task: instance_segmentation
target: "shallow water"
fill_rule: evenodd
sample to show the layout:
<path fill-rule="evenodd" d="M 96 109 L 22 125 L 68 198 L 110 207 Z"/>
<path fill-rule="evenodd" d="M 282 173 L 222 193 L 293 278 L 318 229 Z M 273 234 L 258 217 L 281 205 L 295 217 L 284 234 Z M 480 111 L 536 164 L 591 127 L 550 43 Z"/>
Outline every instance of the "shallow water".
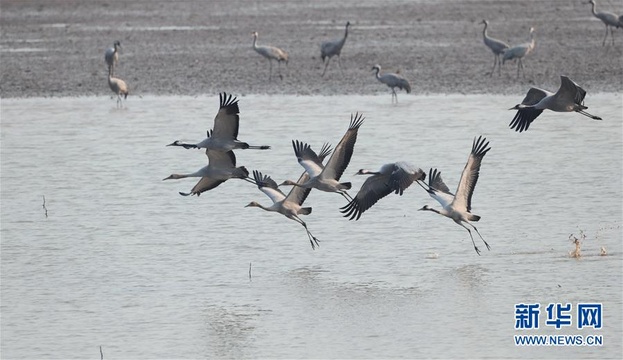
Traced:
<path fill-rule="evenodd" d="M 240 96 L 241 120 L 239 139 L 257 145 L 272 145 L 271 151 L 236 151 L 238 164 L 270 174 L 275 180 L 296 179 L 302 170 L 296 161 L 289 141 L 300 138 L 318 149 L 325 140 L 335 145 L 348 127 L 351 111 L 366 114 L 351 163 L 343 177 L 358 189 L 365 179 L 352 175 L 360 168 L 376 169 L 386 162 L 405 160 L 425 169 L 439 167 L 449 188 L 455 189 L 475 136 L 486 135 L 493 147 L 484 159 L 473 201 L 473 212 L 483 217 L 477 227 L 493 249 L 477 255 L 465 230 L 437 214 L 415 211 L 425 204 L 438 205 L 415 184 L 401 197 L 392 195 L 381 200 L 356 222 L 343 219 L 337 209 L 346 202 L 338 195 L 313 191 L 305 203 L 315 209 L 305 220 L 322 245 L 313 252 L 301 226 L 277 214 L 243 206 L 254 200 L 268 205 L 271 201 L 254 186 L 234 179 L 198 197 L 180 197 L 178 191 L 189 191 L 197 180 L 160 181 L 172 172 L 193 172 L 207 163 L 203 152 L 163 146 L 174 140 L 201 140 L 218 109 L 218 97 L 133 97 L 119 110 L 110 98 L 2 99 L 1 140 L 2 358 L 95 358 L 101 344 L 105 358 L 376 358 L 380 357 L 509 358 L 621 358 L 622 316 L 622 98 L 619 94 L 590 94 L 586 100 L 590 112 L 605 118 L 600 123 L 579 115 L 545 112 L 521 135 L 507 128 L 514 112 L 506 111 L 522 97 L 444 95 L 399 97 L 400 104 L 392 106 L 389 95 L 313 97 L 277 96 Z M 539 330 L 514 330 L 514 304 L 600 302 L 604 303 L 604 329 L 551 328 L 542 324 Z M 515 347 L 512 335 L 525 334 L 602 334 L 603 347 Z M 581 259 L 570 258 L 570 234 L 578 235 L 586 233 Z M 598 256 L 602 246 L 609 256 Z M 48 218 L 42 206 L 44 195 Z"/>

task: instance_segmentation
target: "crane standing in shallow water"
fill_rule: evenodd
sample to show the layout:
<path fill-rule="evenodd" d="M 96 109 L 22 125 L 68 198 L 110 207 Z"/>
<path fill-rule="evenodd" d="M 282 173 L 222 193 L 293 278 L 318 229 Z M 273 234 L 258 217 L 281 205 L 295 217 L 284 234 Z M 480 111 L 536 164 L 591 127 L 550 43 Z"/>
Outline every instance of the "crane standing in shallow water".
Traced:
<path fill-rule="evenodd" d="M 329 41 L 323 42 L 321 45 L 321 58 L 324 64 L 325 64 L 323 72 L 321 76 L 324 76 L 332 56 L 337 56 L 338 62 L 338 66 L 342 75 L 341 59 L 340 54 L 345 42 L 348 35 L 348 31 L 350 24 L 348 20 L 345 27 L 345 32 L 343 38 L 336 39 Z"/>
<path fill-rule="evenodd" d="M 561 85 L 557 92 L 553 93 L 542 89 L 531 87 L 521 104 L 516 105 L 508 110 L 518 110 L 515 116 L 509 126 L 519 132 L 527 130 L 532 122 L 546 109 L 557 112 L 577 112 L 595 120 L 602 120 L 600 117 L 592 115 L 584 111 L 588 108 L 582 104 L 586 95 L 586 91 L 566 76 L 561 76 Z"/>
<path fill-rule="evenodd" d="M 237 98 L 224 92 L 219 94 L 220 102 L 219 110 L 214 120 L 213 131 L 208 130 L 206 139 L 194 144 L 190 143 L 182 143 L 178 140 L 166 146 L 179 146 L 187 149 L 192 148 L 203 148 L 225 152 L 236 149 L 262 149 L 260 150 L 270 149 L 270 146 L 265 145 L 259 146 L 252 146 L 245 142 L 239 141 L 237 138 L 239 130 L 239 110 Z"/>
<path fill-rule="evenodd" d="M 280 79 L 284 79 L 280 71 L 280 64 L 283 60 L 287 67 L 289 55 L 283 50 L 279 48 L 271 46 L 258 46 L 257 43 L 258 33 L 253 31 L 252 35 L 254 39 L 253 44 L 253 49 L 269 61 L 269 82 L 272 78 L 272 60 L 276 60 L 278 64 L 278 70 Z"/>
<path fill-rule="evenodd" d="M 478 221 L 481 217 L 471 213 L 471 200 L 479 175 L 480 166 L 483 158 L 490 149 L 489 144 L 481 135 L 478 139 L 474 138 L 472 149 L 470 155 L 463 171 L 457 188 L 456 195 L 452 194 L 442 179 L 439 171 L 431 168 L 428 179 L 428 188 L 425 189 L 431 197 L 438 201 L 442 206 L 441 210 L 431 208 L 426 205 L 418 210 L 425 210 L 434 212 L 449 218 L 468 231 L 476 252 L 480 256 L 480 251 L 475 244 L 471 231 L 463 223 L 469 224 L 478 234 L 489 251 L 490 247 L 482 237 L 477 229 L 470 221 Z"/>
<path fill-rule="evenodd" d="M 535 28 L 531 26 L 530 31 L 530 42 L 525 43 L 517 45 L 505 50 L 503 54 L 503 59 L 502 63 L 504 64 L 506 60 L 510 60 L 517 59 L 517 77 L 519 77 L 520 68 L 524 77 L 525 77 L 525 71 L 523 65 L 522 59 L 533 51 L 536 45 L 535 40 Z"/>
<path fill-rule="evenodd" d="M 350 220 L 358 220 L 365 211 L 371 207 L 382 198 L 393 192 L 402 196 L 403 192 L 415 181 L 424 180 L 427 176 L 421 169 L 417 168 L 412 165 L 405 162 L 397 162 L 383 165 L 379 171 L 373 171 L 361 169 L 355 175 L 373 175 L 366 179 L 355 197 L 346 205 L 341 208 L 340 212 L 344 214 L 344 217 L 350 217 Z"/>
<path fill-rule="evenodd" d="M 375 76 L 380 82 L 385 84 L 392 89 L 392 104 L 395 97 L 396 102 L 398 102 L 396 93 L 395 88 L 404 89 L 407 93 L 411 93 L 411 87 L 407 79 L 398 74 L 392 73 L 385 73 L 382 75 L 379 74 L 381 70 L 381 66 L 377 64 L 372 67 L 372 70 L 376 72 Z"/>
<path fill-rule="evenodd" d="M 605 46 L 608 34 L 608 30 L 610 30 L 612 45 L 614 45 L 614 41 L 613 28 L 617 28 L 622 27 L 623 29 L 623 16 L 620 17 L 615 14 L 611 12 L 602 12 L 604 11 L 596 12 L 596 4 L 594 0 L 590 0 L 587 4 L 592 4 L 592 14 L 599 19 L 605 24 L 606 30 L 604 38 L 601 46 Z"/>
<path fill-rule="evenodd" d="M 122 94 L 126 100 L 129 92 L 127 84 L 121 79 L 113 77 L 112 72 L 112 66 L 109 66 L 108 83 L 110 88 L 117 96 L 117 107 L 123 107 L 123 103 L 121 98 Z"/>
<path fill-rule="evenodd" d="M 502 61 L 501 56 L 505 50 L 509 48 L 509 45 L 502 41 L 488 36 L 487 32 L 488 24 L 488 20 L 482 20 L 482 24 L 484 24 L 483 35 L 485 45 L 490 48 L 494 55 L 494 61 L 490 76 L 492 76 L 494 72 L 496 65 L 498 66 L 498 72 L 501 76 L 501 69 Z"/>

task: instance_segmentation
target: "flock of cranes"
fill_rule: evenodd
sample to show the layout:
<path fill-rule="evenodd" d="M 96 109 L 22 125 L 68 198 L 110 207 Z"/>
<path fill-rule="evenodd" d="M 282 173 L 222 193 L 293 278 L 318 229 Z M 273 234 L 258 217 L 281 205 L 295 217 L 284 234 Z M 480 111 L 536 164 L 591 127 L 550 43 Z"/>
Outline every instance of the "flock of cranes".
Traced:
<path fill-rule="evenodd" d="M 237 166 L 234 150 L 270 150 L 270 145 L 252 145 L 238 139 L 240 121 L 238 99 L 229 94 L 221 93 L 218 112 L 214 119 L 213 128 L 206 131 L 206 138 L 194 143 L 186 143 L 176 140 L 166 146 L 205 150 L 209 164 L 193 172 L 179 174 L 175 172 L 162 180 L 200 178 L 189 192 L 178 192 L 182 196 L 198 195 L 214 189 L 227 180 L 238 179 L 251 183 L 271 199 L 273 204 L 265 206 L 255 201 L 250 201 L 246 207 L 257 207 L 269 212 L 277 212 L 303 226 L 313 250 L 319 245 L 319 239 L 314 236 L 301 216 L 312 214 L 312 208 L 302 206 L 312 189 L 340 194 L 348 202 L 339 208 L 342 216 L 350 220 L 357 220 L 380 200 L 393 193 L 401 196 L 415 182 L 441 205 L 440 209 L 425 205 L 418 210 L 435 212 L 452 220 L 468 232 L 476 253 L 481 255 L 472 235 L 472 228 L 490 251 L 489 246 L 473 223 L 479 221 L 480 216 L 471 213 L 472 198 L 479 175 L 482 160 L 491 148 L 486 138 L 482 136 L 474 138 L 471 151 L 461 175 L 456 192 L 452 193 L 442 179 L 439 169 L 431 168 L 428 173 L 410 163 L 401 161 L 384 164 L 376 171 L 361 169 L 355 174 L 368 176 L 355 195 L 351 196 L 348 191 L 352 189 L 352 182 L 340 181 L 354 154 L 359 130 L 365 119 L 361 113 L 351 114 L 350 125 L 334 149 L 326 142 L 317 154 L 308 143 L 296 139 L 292 140 L 293 151 L 298 162 L 304 170 L 296 181 L 287 179 L 279 184 L 269 176 L 258 170 L 249 171 L 245 166 Z M 519 133 L 528 129 L 533 121 L 546 109 L 556 112 L 576 112 L 595 120 L 603 120 L 587 112 L 584 103 L 586 91 L 566 76 L 561 76 L 561 84 L 556 93 L 534 87 L 530 88 L 522 102 L 509 109 L 518 111 L 508 126 Z M 530 28 L 530 41 L 513 47 L 488 35 L 489 21 L 483 20 L 484 27 L 483 32 L 484 43 L 491 49 L 494 59 L 491 76 L 497 66 L 499 75 L 506 60 L 517 60 L 517 77 L 523 69 L 522 59 L 533 51 L 535 44 L 535 28 Z M 128 95 L 128 85 L 114 74 L 119 57 L 120 41 L 115 41 L 112 47 L 105 51 L 105 61 L 108 67 L 108 82 L 111 89 L 117 96 L 117 107 L 122 106 L 122 98 Z M 325 75 L 332 57 L 337 57 L 338 68 L 342 71 L 340 55 L 346 41 L 351 23 L 347 21 L 343 37 L 321 43 L 321 56 L 324 66 L 321 76 Z M 258 33 L 253 31 L 253 49 L 269 61 L 269 80 L 272 80 L 272 60 L 278 63 L 278 76 L 282 79 L 280 62 L 288 63 L 289 55 L 285 50 L 272 46 L 257 45 Z M 391 88 L 392 102 L 398 102 L 396 88 L 411 93 L 411 86 L 406 78 L 396 73 L 381 73 L 381 65 L 372 66 L 376 79 Z M 605 44 L 609 29 L 612 36 L 612 27 L 622 27 L 621 18 L 611 13 L 596 12 L 594 0 L 590 0 L 593 14 L 606 24 Z M 286 186 L 292 186 L 287 194 L 280 190 Z"/>
<path fill-rule="evenodd" d="M 488 20 L 482 20 L 484 44 L 491 50 L 494 56 L 494 61 L 490 76 L 494 75 L 496 65 L 501 76 L 501 67 L 507 61 L 514 60 L 517 64 L 517 78 L 521 71 L 525 78 L 523 60 L 534 51 L 536 44 L 536 28 L 530 27 L 529 33 L 529 41 L 512 46 L 501 40 L 489 36 L 488 32 L 489 24 Z M 117 96 L 117 106 L 122 107 L 122 98 L 128 98 L 128 87 L 125 81 L 115 76 L 114 71 L 119 57 L 120 41 L 115 41 L 112 47 L 105 51 L 105 61 L 108 66 L 108 83 L 110 88 Z M 320 43 L 320 57 L 324 65 L 321 77 L 324 77 L 332 58 L 336 57 L 339 70 L 343 74 L 341 59 L 341 53 L 347 39 L 351 24 L 348 20 L 345 25 L 343 36 L 338 38 Z M 281 70 L 281 62 L 288 66 L 289 56 L 288 52 L 276 46 L 258 45 L 258 32 L 252 32 L 253 41 L 252 48 L 269 62 L 269 81 L 272 81 L 273 60 L 277 62 L 279 79 L 284 79 Z M 391 88 L 392 102 L 398 102 L 396 88 L 411 93 L 411 85 L 407 78 L 397 73 L 381 73 L 381 66 L 377 64 L 371 68 L 377 80 Z M 604 23 L 606 30 L 602 44 L 604 46 L 610 31 L 612 44 L 614 45 L 614 28 L 623 28 L 623 15 L 619 16 L 611 12 L 597 11 L 595 0 L 589 0 L 588 4 L 592 5 L 592 14 Z"/>
<path fill-rule="evenodd" d="M 197 195 L 215 188 L 229 179 L 240 179 L 253 184 L 273 201 L 271 206 L 265 206 L 255 201 L 249 202 L 245 207 L 257 207 L 266 211 L 279 213 L 303 226 L 313 250 L 319 245 L 319 239 L 314 236 L 300 216 L 312 214 L 312 207 L 302 207 L 312 189 L 339 194 L 349 202 L 339 209 L 343 216 L 352 220 L 359 220 L 363 213 L 368 210 L 381 199 L 392 193 L 400 195 L 415 181 L 442 205 L 441 211 L 424 205 L 420 210 L 430 210 L 447 217 L 466 229 L 474 242 L 471 231 L 465 224 L 469 225 L 483 238 L 471 222 L 478 221 L 480 217 L 471 213 L 471 201 L 483 157 L 490 149 L 488 140 L 481 136 L 474 140 L 472 150 L 464 169 L 455 196 L 451 193 L 443 182 L 437 169 L 430 169 L 429 182 L 424 182 L 426 175 L 424 171 L 406 162 L 401 161 L 383 165 L 379 171 L 360 169 L 356 175 L 370 175 L 353 198 L 347 191 L 352 189 L 351 182 L 339 182 L 348 166 L 354 153 L 359 128 L 363 125 L 365 119 L 361 113 L 351 114 L 350 125 L 334 149 L 326 142 L 318 154 L 306 143 L 298 140 L 292 140 L 293 150 L 298 162 L 305 169 L 296 181 L 286 180 L 279 185 L 272 178 L 258 170 L 253 170 L 253 177 L 249 176 L 249 172 L 245 166 L 236 167 L 236 159 L 233 150 L 244 149 L 269 150 L 269 146 L 251 146 L 237 139 L 240 119 L 238 100 L 230 94 L 221 93 L 219 110 L 214 120 L 213 129 L 207 131 L 208 139 L 196 144 L 183 144 L 176 140 L 167 146 L 179 146 L 187 149 L 204 148 L 208 159 L 208 165 L 194 172 L 185 174 L 172 174 L 162 180 L 179 179 L 194 177 L 201 178 L 190 192 L 180 192 L 182 196 Z M 292 186 L 287 195 L 281 190 L 281 186 Z M 474 243 L 474 248 L 479 255 L 480 251 Z M 483 240 L 489 250 L 489 245 Z"/>

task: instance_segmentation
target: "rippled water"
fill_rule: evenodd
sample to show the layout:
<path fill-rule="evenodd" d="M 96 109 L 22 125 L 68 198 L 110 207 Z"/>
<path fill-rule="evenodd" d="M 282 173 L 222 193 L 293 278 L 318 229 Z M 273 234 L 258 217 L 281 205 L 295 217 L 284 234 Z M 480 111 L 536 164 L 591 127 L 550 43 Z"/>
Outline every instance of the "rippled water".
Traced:
<path fill-rule="evenodd" d="M 244 206 L 253 199 L 267 205 L 271 201 L 254 186 L 234 179 L 199 197 L 180 197 L 178 191 L 189 191 L 197 180 L 161 181 L 172 172 L 193 172 L 207 162 L 203 152 L 163 146 L 176 139 L 201 140 L 218 108 L 218 97 L 130 97 L 125 109 L 118 110 L 110 98 L 2 99 L 1 156 L 2 358 L 97 358 L 101 344 L 105 358 L 273 358 L 484 357 L 621 358 L 622 329 L 622 96 L 613 94 L 591 94 L 585 99 L 590 111 L 605 118 L 600 123 L 575 114 L 543 113 L 526 133 L 519 134 L 507 128 L 513 112 L 505 110 L 520 101 L 522 96 L 400 96 L 398 105 L 390 105 L 390 96 L 301 97 L 287 96 L 241 96 L 240 140 L 274 147 L 268 151 L 237 151 L 238 164 L 268 173 L 279 182 L 301 174 L 290 144 L 291 138 L 307 141 L 317 148 L 326 141 L 336 144 L 348 126 L 351 111 L 366 114 L 351 164 L 343 176 L 358 188 L 364 179 L 352 175 L 360 168 L 377 168 L 390 161 L 405 160 L 423 168 L 439 167 L 450 188 L 455 189 L 475 136 L 484 134 L 493 148 L 485 157 L 473 201 L 473 212 L 483 217 L 477 227 L 493 248 L 477 257 L 465 230 L 437 214 L 415 211 L 425 204 L 438 205 L 415 184 L 401 197 L 393 195 L 382 200 L 355 223 L 342 218 L 336 209 L 345 203 L 339 195 L 313 191 L 305 203 L 315 209 L 306 220 L 322 246 L 312 252 L 302 227 L 284 217 Z M 542 327 L 528 334 L 603 334 L 604 347 L 515 347 L 514 305 L 518 303 L 603 302 L 604 310 L 603 330 Z M 586 234 L 580 259 L 569 258 L 570 234 L 580 235 L 580 229 Z M 609 256 L 598 256 L 602 246 Z M 48 218 L 42 207 L 44 195 Z"/>

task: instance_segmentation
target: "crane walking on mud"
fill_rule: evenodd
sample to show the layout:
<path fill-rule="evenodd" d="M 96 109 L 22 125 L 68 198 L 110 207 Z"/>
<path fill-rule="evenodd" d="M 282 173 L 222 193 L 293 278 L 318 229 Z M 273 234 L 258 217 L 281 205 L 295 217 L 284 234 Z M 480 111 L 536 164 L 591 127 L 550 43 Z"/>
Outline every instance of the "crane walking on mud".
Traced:
<path fill-rule="evenodd" d="M 375 76 L 377 80 L 391 88 L 392 94 L 392 104 L 395 98 L 396 103 L 398 102 L 396 93 L 395 88 L 404 89 L 407 93 L 411 93 L 411 87 L 407 79 L 400 75 L 393 73 L 385 73 L 380 76 L 381 66 L 377 64 L 372 67 L 372 70 L 376 72 Z"/>
<path fill-rule="evenodd" d="M 276 60 L 278 64 L 278 70 L 280 79 L 283 79 L 280 69 L 281 62 L 285 62 L 287 67 L 289 57 L 287 52 L 279 48 L 272 46 L 258 46 L 257 43 L 258 33 L 253 31 L 252 35 L 254 39 L 253 44 L 253 49 L 269 61 L 269 82 L 272 78 L 272 61 Z"/>
<path fill-rule="evenodd" d="M 492 76 L 494 72 L 496 65 L 498 66 L 498 72 L 501 76 L 501 69 L 502 61 L 501 57 L 505 50 L 509 49 L 509 45 L 502 41 L 488 36 L 487 32 L 488 24 L 488 20 L 482 20 L 482 24 L 484 24 L 483 35 L 485 45 L 490 48 L 494 55 L 494 61 L 490 76 Z"/>
<path fill-rule="evenodd" d="M 614 41 L 613 28 L 623 28 L 623 16 L 618 16 L 612 12 L 596 11 L 596 4 L 594 0 L 591 0 L 587 3 L 592 4 L 592 14 L 599 19 L 605 24 L 606 32 L 601 46 L 605 46 L 608 34 L 608 30 L 610 30 L 612 45 L 614 45 Z"/>
<path fill-rule="evenodd" d="M 348 31 L 350 24 L 348 20 L 345 26 L 345 32 L 343 38 L 336 39 L 329 41 L 323 42 L 321 45 L 321 58 L 324 64 L 325 64 L 323 72 L 321 76 L 324 76 L 331 59 L 333 56 L 337 56 L 338 62 L 338 66 L 342 75 L 343 73 L 341 65 L 341 51 L 345 43 L 346 39 L 348 35 Z"/>

